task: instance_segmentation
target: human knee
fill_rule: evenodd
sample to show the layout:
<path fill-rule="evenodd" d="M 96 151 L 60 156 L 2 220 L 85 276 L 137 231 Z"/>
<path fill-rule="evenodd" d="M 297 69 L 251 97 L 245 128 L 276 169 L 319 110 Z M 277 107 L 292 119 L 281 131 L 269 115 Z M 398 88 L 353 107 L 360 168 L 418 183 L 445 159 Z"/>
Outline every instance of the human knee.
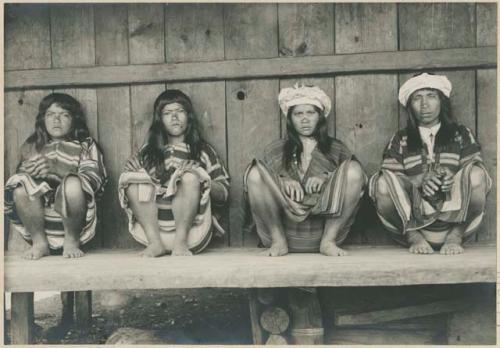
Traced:
<path fill-rule="evenodd" d="M 247 175 L 247 184 L 249 187 L 253 187 L 258 186 L 262 184 L 262 179 L 259 171 L 254 165 L 249 171 Z"/>
<path fill-rule="evenodd" d="M 181 177 L 181 184 L 185 187 L 187 187 L 193 189 L 199 189 L 200 183 L 198 178 L 197 175 L 190 172 L 185 172 Z"/>
<path fill-rule="evenodd" d="M 357 187 L 361 187 L 365 185 L 365 175 L 363 170 L 360 164 L 356 161 L 352 161 L 348 164 L 347 175 L 348 179 L 350 188 L 353 185 Z"/>
<path fill-rule="evenodd" d="M 389 196 L 389 188 L 384 176 L 382 174 L 376 181 L 375 186 L 376 184 L 376 188 L 375 192 L 377 199 L 382 199 Z"/>
<path fill-rule="evenodd" d="M 74 176 L 70 176 L 65 179 L 64 188 L 66 196 L 66 197 L 70 199 L 75 197 L 79 197 L 83 194 L 81 181 L 78 177 Z"/>
<path fill-rule="evenodd" d="M 481 167 L 475 166 L 473 166 L 470 175 L 470 179 L 471 187 L 474 189 L 480 188 L 485 186 L 486 179 L 484 171 Z"/>
<path fill-rule="evenodd" d="M 28 195 L 25 188 L 22 186 L 18 186 L 20 187 L 15 188 L 13 192 L 13 196 L 14 202 L 17 202 L 23 200 L 28 199 Z"/>

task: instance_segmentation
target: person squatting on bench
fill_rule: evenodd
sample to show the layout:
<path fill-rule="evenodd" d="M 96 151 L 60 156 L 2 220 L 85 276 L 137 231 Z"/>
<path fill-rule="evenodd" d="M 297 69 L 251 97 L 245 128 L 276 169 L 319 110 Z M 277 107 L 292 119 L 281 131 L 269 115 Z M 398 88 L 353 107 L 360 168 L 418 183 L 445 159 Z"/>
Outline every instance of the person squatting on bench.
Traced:
<path fill-rule="evenodd" d="M 327 117 L 331 108 L 331 100 L 319 87 L 297 86 L 282 89 L 278 97 L 280 107 L 286 118 L 287 138 L 271 143 L 266 149 L 261 157 L 254 159 L 246 171 L 244 179 L 245 189 L 258 234 L 264 246 L 269 248 L 264 254 L 272 256 L 280 256 L 292 252 L 320 252 L 325 255 L 340 256 L 347 254 L 339 246 L 345 239 L 354 220 L 367 179 L 361 166 L 347 147 L 340 141 L 329 136 L 327 132 Z"/>
<path fill-rule="evenodd" d="M 147 247 L 141 254 L 147 257 L 158 257 L 170 251 L 172 255 L 190 255 L 202 251 L 212 239 L 212 224 L 220 233 L 224 233 L 212 212 L 211 201 L 220 206 L 226 202 L 229 194 L 229 176 L 216 151 L 201 136 L 197 118 L 190 98 L 179 90 L 167 90 L 159 95 L 154 103 L 153 120 L 144 145 L 126 164 L 119 180 L 119 199 L 122 207 L 126 210 L 129 220 L 129 231 L 136 240 Z"/>
<path fill-rule="evenodd" d="M 28 259 L 37 259 L 50 254 L 50 249 L 63 249 L 63 257 L 74 258 L 84 256 L 79 244 L 85 244 L 94 237 L 96 225 L 96 199 L 101 196 L 106 180 L 106 171 L 104 167 L 102 154 L 96 141 L 90 137 L 83 110 L 79 102 L 69 95 L 60 93 L 51 93 L 41 100 L 35 123 L 35 130 L 21 146 L 21 158 L 15 174 L 9 178 L 5 186 L 5 213 L 10 219 L 12 228 L 20 233 L 25 240 L 32 243 L 32 247 L 23 256 Z"/>
<path fill-rule="evenodd" d="M 447 255 L 463 253 L 462 243 L 472 236 L 478 229 L 484 214 L 486 197 L 491 187 L 492 182 L 483 164 L 479 145 L 470 129 L 458 123 L 453 116 L 449 97 L 452 89 L 450 81 L 444 76 L 424 73 L 411 78 L 402 85 L 399 92 L 399 101 L 407 109 L 409 116 L 407 126 L 393 135 L 384 152 L 381 170 L 370 178 L 370 196 L 375 202 L 380 219 L 397 242 L 408 245 L 410 252 L 420 254 L 433 253 L 434 248 L 440 248 L 440 252 Z"/>

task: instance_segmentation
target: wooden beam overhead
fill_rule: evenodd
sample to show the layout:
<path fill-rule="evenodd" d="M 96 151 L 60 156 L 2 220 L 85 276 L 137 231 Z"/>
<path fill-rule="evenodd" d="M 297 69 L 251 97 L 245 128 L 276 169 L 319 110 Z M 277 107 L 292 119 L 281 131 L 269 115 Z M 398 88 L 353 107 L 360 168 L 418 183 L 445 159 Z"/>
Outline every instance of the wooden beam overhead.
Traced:
<path fill-rule="evenodd" d="M 496 68 L 496 47 L 471 48 L 385 52 L 319 56 L 258 59 L 246 59 L 205 62 L 148 64 L 116 66 L 78 67 L 51 69 L 17 70 L 5 72 L 5 90 L 67 86 L 91 86 L 183 81 L 247 79 L 310 75 L 328 75 L 414 71 L 412 70 Z"/>

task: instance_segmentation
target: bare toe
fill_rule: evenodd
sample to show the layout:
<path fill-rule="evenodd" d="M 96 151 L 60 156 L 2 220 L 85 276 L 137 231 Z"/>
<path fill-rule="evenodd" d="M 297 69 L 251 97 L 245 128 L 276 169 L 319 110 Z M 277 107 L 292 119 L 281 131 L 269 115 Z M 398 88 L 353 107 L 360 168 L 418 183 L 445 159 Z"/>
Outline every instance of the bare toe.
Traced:
<path fill-rule="evenodd" d="M 274 257 L 283 256 L 287 254 L 288 254 L 288 249 L 286 241 L 281 241 L 277 242 L 272 242 L 271 247 L 264 252 L 265 255 Z"/>
<path fill-rule="evenodd" d="M 320 246 L 320 253 L 327 256 L 344 256 L 348 255 L 348 252 L 343 249 L 339 247 L 334 243 L 333 242 L 330 242 L 326 243 L 322 243 Z"/>
<path fill-rule="evenodd" d="M 42 244 L 36 244 L 38 245 L 33 245 L 30 249 L 25 252 L 22 257 L 29 260 L 36 260 L 41 258 L 50 254 L 50 251 L 48 245 Z"/>
<path fill-rule="evenodd" d="M 464 251 L 463 247 L 461 245 L 454 243 L 445 243 L 442 247 L 440 251 L 441 254 L 445 255 L 449 255 L 462 254 Z"/>

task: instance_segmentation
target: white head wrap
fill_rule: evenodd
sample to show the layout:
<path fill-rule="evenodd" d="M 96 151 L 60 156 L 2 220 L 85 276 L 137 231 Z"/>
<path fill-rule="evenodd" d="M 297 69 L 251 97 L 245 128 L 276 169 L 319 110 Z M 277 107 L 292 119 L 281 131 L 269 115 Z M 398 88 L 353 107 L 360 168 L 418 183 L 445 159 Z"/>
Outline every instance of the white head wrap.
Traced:
<path fill-rule="evenodd" d="M 331 99 L 318 87 L 314 86 L 312 87 L 295 84 L 292 88 L 285 88 L 280 91 L 278 98 L 280 107 L 284 115 L 286 116 L 290 107 L 303 104 L 310 104 L 318 107 L 324 112 L 324 116 L 327 117 L 331 110 Z"/>
<path fill-rule="evenodd" d="M 426 73 L 413 77 L 406 81 L 400 88 L 398 97 L 400 102 L 405 107 L 412 93 L 420 89 L 426 88 L 430 88 L 440 90 L 445 96 L 450 97 L 452 87 L 451 83 L 446 76 L 442 75 L 432 75 Z"/>

